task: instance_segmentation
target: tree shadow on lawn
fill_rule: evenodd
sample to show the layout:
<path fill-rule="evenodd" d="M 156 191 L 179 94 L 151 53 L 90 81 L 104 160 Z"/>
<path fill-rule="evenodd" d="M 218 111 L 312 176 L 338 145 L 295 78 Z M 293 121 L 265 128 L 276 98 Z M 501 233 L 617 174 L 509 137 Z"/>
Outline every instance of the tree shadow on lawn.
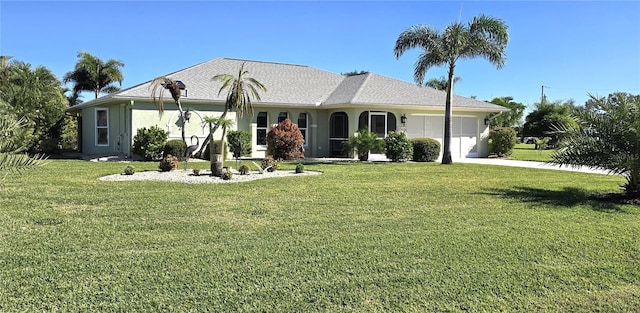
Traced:
<path fill-rule="evenodd" d="M 540 188 L 522 187 L 514 187 L 510 189 L 487 189 L 481 194 L 493 195 L 508 199 L 514 199 L 523 202 L 534 204 L 542 204 L 563 207 L 572 207 L 578 205 L 588 205 L 595 211 L 611 213 L 622 212 L 626 212 L 623 208 L 611 202 L 601 201 L 596 201 L 589 192 L 583 189 L 572 187 L 566 187 L 561 190 L 549 190 Z"/>

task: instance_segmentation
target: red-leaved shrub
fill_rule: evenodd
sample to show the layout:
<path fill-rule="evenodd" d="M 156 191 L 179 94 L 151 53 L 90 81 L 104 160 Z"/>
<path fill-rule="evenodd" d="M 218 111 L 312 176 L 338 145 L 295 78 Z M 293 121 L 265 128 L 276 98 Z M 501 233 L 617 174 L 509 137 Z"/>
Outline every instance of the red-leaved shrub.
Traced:
<path fill-rule="evenodd" d="M 290 119 L 286 119 L 270 130 L 267 135 L 267 154 L 272 155 L 274 159 L 280 159 L 287 160 L 303 158 L 304 157 L 304 153 L 303 149 L 304 139 L 297 125 L 292 123 Z"/>

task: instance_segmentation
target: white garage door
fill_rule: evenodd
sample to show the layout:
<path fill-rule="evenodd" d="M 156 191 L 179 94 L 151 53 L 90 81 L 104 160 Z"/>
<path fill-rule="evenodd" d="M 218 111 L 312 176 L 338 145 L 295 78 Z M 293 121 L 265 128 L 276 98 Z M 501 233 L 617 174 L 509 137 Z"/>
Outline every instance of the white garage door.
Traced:
<path fill-rule="evenodd" d="M 478 117 L 453 116 L 452 121 L 451 153 L 453 158 L 477 157 L 478 121 Z M 428 137 L 436 139 L 442 144 L 444 135 L 444 116 L 411 115 L 407 117 L 406 129 L 408 138 L 424 137 Z"/>

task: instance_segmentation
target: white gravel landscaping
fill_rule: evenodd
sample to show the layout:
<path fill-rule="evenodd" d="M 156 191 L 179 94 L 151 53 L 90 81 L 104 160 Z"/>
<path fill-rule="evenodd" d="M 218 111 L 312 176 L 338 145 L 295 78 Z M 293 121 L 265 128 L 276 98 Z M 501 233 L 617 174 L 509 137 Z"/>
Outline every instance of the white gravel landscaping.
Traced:
<path fill-rule="evenodd" d="M 159 181 L 198 184 L 211 183 L 233 183 L 251 181 L 261 179 L 280 177 L 301 176 L 318 175 L 322 172 L 310 171 L 305 171 L 302 173 L 296 173 L 292 170 L 279 170 L 272 172 L 266 172 L 261 173 L 254 170 L 246 175 L 241 175 L 236 171 L 233 172 L 233 177 L 229 180 L 224 180 L 219 177 L 212 177 L 210 171 L 201 170 L 199 176 L 193 175 L 192 169 L 186 170 L 175 170 L 167 172 L 155 171 L 146 171 L 136 172 L 132 175 L 116 174 L 98 178 L 101 181 Z"/>

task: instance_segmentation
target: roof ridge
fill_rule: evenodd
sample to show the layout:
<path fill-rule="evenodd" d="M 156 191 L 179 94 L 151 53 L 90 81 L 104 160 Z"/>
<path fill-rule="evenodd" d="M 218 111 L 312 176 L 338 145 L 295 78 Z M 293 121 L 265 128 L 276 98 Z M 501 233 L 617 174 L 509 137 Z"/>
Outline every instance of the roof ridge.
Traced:
<path fill-rule="evenodd" d="M 353 75 L 357 77 L 362 76 L 364 76 L 364 78 L 357 88 L 349 102 L 353 102 L 353 100 L 357 99 L 357 98 L 361 93 L 368 81 L 371 76 L 372 73 L 368 72 L 368 73 L 357 75 Z"/>
<path fill-rule="evenodd" d="M 240 61 L 251 62 L 260 63 L 271 64 L 286 65 L 293 66 L 306 67 L 308 68 L 309 66 L 308 65 L 304 65 L 288 63 L 276 62 L 270 61 L 250 60 L 246 59 L 230 58 L 226 57 L 221 59 Z"/>

